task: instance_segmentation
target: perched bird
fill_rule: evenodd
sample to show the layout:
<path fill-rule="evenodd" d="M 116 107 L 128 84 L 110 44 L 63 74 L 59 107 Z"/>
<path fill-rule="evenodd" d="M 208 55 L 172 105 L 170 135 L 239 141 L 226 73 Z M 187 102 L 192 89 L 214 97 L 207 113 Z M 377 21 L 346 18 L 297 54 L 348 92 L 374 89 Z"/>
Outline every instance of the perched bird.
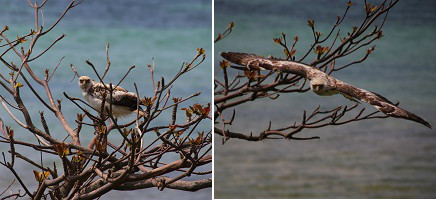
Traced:
<path fill-rule="evenodd" d="M 136 113 L 137 111 L 138 98 L 136 94 L 128 91 L 118 86 L 112 86 L 112 100 L 110 93 L 110 85 L 108 84 L 105 85 L 101 83 L 92 81 L 88 76 L 81 76 L 79 79 L 79 85 L 82 91 L 82 94 L 85 99 L 92 107 L 98 111 L 102 110 L 102 105 L 103 99 L 105 99 L 104 112 L 106 114 L 111 110 L 110 106 L 112 103 L 112 115 L 116 117 L 125 117 L 133 113 Z M 146 113 L 140 109 L 139 114 L 146 117 Z M 139 100 L 140 105 L 143 103 Z"/>
<path fill-rule="evenodd" d="M 401 118 L 417 122 L 431 128 L 431 124 L 420 117 L 395 105 L 384 97 L 376 93 L 361 89 L 337 79 L 325 73 L 318 69 L 308 65 L 291 61 L 271 58 L 265 58 L 252 54 L 228 52 L 221 52 L 221 56 L 227 60 L 233 63 L 245 66 L 251 70 L 259 70 L 263 69 L 270 70 L 278 70 L 289 73 L 295 74 L 310 80 L 310 87 L 313 92 L 319 95 L 326 96 L 330 96 L 336 94 L 341 94 L 348 99 L 355 101 L 357 99 L 372 105 L 377 109 L 390 117 Z"/>

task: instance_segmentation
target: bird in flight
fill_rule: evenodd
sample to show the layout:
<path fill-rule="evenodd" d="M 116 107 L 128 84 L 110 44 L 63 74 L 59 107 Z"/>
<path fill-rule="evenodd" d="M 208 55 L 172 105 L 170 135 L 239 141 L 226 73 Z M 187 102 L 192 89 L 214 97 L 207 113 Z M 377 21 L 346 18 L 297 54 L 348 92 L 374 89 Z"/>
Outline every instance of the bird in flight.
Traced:
<path fill-rule="evenodd" d="M 245 66 L 251 70 L 278 70 L 284 72 L 295 74 L 310 80 L 310 88 L 315 94 L 323 96 L 330 96 L 336 94 L 341 94 L 348 99 L 355 101 L 358 99 L 371 105 L 388 116 L 396 118 L 401 118 L 419 123 L 431 128 L 431 124 L 418 116 L 397 106 L 384 97 L 376 93 L 359 88 L 339 80 L 325 73 L 318 69 L 305 64 L 295 62 L 291 61 L 271 58 L 265 58 L 252 54 L 229 52 L 221 52 L 221 56 L 232 63 Z"/>
<path fill-rule="evenodd" d="M 125 117 L 133 113 L 137 112 L 138 97 L 135 93 L 129 92 L 123 88 L 119 86 L 112 86 L 112 100 L 110 93 L 110 85 L 92 81 L 89 76 L 81 76 L 79 79 L 79 85 L 82 91 L 82 94 L 85 99 L 95 110 L 100 111 L 102 107 L 103 99 L 105 100 L 104 113 L 107 114 L 111 110 L 110 106 L 112 103 L 112 115 L 116 117 Z M 142 117 L 147 115 L 144 111 L 140 109 L 139 113 Z M 143 103 L 139 100 L 140 105 Z"/>

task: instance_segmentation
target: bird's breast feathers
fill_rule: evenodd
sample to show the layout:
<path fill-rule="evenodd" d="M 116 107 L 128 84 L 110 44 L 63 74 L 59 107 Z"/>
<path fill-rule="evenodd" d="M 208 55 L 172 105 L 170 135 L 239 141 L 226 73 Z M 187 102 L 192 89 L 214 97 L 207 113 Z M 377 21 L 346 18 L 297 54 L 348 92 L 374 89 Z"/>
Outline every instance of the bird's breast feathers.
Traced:
<path fill-rule="evenodd" d="M 85 99 L 91 106 L 92 107 L 97 110 L 99 110 L 101 106 L 102 102 L 102 100 L 93 96 L 93 95 L 87 92 L 82 92 L 82 94 Z"/>
<path fill-rule="evenodd" d="M 323 96 L 330 96 L 340 93 L 336 90 L 314 90 L 312 91 L 318 95 Z"/>

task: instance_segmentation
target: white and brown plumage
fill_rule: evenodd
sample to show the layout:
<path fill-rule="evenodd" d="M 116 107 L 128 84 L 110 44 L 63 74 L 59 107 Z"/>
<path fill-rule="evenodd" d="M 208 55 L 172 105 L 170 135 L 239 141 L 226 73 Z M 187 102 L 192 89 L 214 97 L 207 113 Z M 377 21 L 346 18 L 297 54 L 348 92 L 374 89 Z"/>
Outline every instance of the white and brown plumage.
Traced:
<path fill-rule="evenodd" d="M 79 85 L 82 91 L 82 94 L 85 99 L 92 107 L 98 111 L 100 111 L 102 107 L 103 99 L 105 99 L 104 112 L 107 114 L 110 109 L 110 105 L 112 104 L 112 115 L 116 117 L 123 117 L 127 116 L 132 113 L 136 113 L 137 107 L 138 98 L 136 94 L 128 91 L 123 88 L 119 87 L 112 86 L 112 102 L 111 100 L 110 89 L 109 91 L 110 85 L 108 84 L 105 85 L 101 83 L 92 81 L 88 76 L 81 76 L 79 79 Z M 140 115 L 146 115 L 141 109 L 140 111 Z"/>
<path fill-rule="evenodd" d="M 298 75 L 310 80 L 310 87 L 313 92 L 319 95 L 326 96 L 330 96 L 336 94 L 341 94 L 351 100 L 357 99 L 372 105 L 377 109 L 390 117 L 401 118 L 414 121 L 422 124 L 430 128 L 432 125 L 420 117 L 395 105 L 384 97 L 376 93 L 361 89 L 337 79 L 311 66 L 300 63 L 285 60 L 265 58 L 252 54 L 228 52 L 222 52 L 220 56 L 233 63 L 245 66 L 253 70 L 265 69 L 270 70 L 278 70 Z"/>

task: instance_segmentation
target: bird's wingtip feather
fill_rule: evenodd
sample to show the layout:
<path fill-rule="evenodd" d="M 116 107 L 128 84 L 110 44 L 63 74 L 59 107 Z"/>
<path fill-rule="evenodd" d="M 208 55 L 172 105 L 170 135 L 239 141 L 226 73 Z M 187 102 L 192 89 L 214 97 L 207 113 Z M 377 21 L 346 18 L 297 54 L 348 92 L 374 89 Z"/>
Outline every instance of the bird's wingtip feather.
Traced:
<path fill-rule="evenodd" d="M 426 126 L 431 129 L 432 129 L 432 125 L 431 124 L 427 122 L 428 123 L 424 124 Z"/>

